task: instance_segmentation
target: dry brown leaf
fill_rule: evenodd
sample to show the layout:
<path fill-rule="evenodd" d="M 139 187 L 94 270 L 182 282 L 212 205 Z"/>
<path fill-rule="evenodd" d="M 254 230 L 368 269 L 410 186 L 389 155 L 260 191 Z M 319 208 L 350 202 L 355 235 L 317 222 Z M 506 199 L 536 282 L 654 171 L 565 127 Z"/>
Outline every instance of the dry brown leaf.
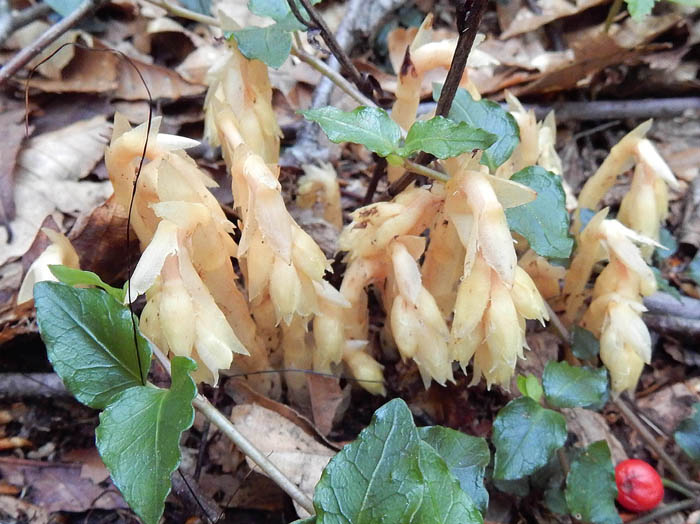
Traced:
<path fill-rule="evenodd" d="M 126 504 L 113 484 L 109 490 L 80 476 L 81 468 L 80 464 L 69 464 L 40 461 L 17 459 L 2 457 L 0 461 L 0 472 L 7 481 L 13 484 L 31 488 L 29 492 L 28 500 L 50 513 L 60 511 L 83 512 L 92 508 L 109 510 L 127 508 Z"/>
<path fill-rule="evenodd" d="M 227 53 L 226 46 L 200 45 L 196 50 L 189 54 L 181 64 L 177 66 L 176 71 L 185 81 L 195 84 L 206 85 L 206 74 L 211 66 Z"/>
<path fill-rule="evenodd" d="M 18 158 L 15 179 L 14 199 L 16 207 L 16 217 L 10 224 L 13 234 L 11 243 L 5 230 L 0 230 L 0 265 L 5 263 L 8 259 L 22 255 L 31 245 L 41 224 L 47 216 L 55 213 L 56 222 L 61 226 L 62 220 L 60 213 L 78 213 L 89 209 L 105 201 L 112 191 L 110 182 L 79 181 L 87 176 L 104 155 L 104 149 L 111 126 L 103 115 L 81 121 L 56 131 L 42 134 L 27 141 Z"/>
<path fill-rule="evenodd" d="M 66 46 L 55 54 L 48 61 L 40 63 L 45 59 L 53 54 L 58 48 L 67 43 L 75 42 L 81 36 L 86 36 L 89 40 L 90 36 L 81 31 L 73 30 L 68 31 L 48 45 L 45 50 L 28 63 L 26 67 L 29 70 L 41 63 L 37 69 L 44 77 L 55 79 L 60 79 L 63 68 L 73 59 L 75 47 L 71 46 Z M 47 22 L 41 21 L 35 21 L 14 32 L 12 36 L 7 40 L 5 47 L 12 49 L 21 49 L 30 45 L 38 39 L 50 26 Z"/>
<path fill-rule="evenodd" d="M 619 441 L 612 433 L 605 418 L 600 414 L 590 410 L 582 408 L 575 408 L 571 409 L 561 409 L 566 418 L 567 426 L 568 431 L 575 434 L 578 438 L 577 445 L 583 447 L 600 440 L 606 440 L 610 449 L 613 463 L 617 463 L 628 458 L 623 446 Z"/>
<path fill-rule="evenodd" d="M 540 12 L 536 14 L 528 4 L 522 1 L 519 8 L 513 14 L 513 9 L 518 5 L 515 1 L 507 3 L 516 5 L 502 8 L 499 2 L 498 8 L 499 20 L 502 30 L 501 39 L 506 39 L 524 33 L 532 31 L 554 20 L 579 13 L 584 10 L 604 2 L 606 0 L 577 0 L 573 2 L 566 0 L 537 0 L 537 6 Z"/>
<path fill-rule="evenodd" d="M 5 108 L 0 103 L 0 128 L 4 133 L 2 142 L 0 146 L 0 227 L 14 218 L 15 213 L 14 196 L 14 171 L 17 157 L 25 134 L 24 123 L 24 108 Z"/>
<path fill-rule="evenodd" d="M 332 431 L 334 421 L 338 420 L 347 409 L 350 401 L 350 386 L 341 389 L 339 384 L 340 380 L 335 377 L 331 377 L 313 374 L 307 375 L 307 382 L 310 398 L 313 417 L 315 425 L 319 432 L 326 436 Z"/>
<path fill-rule="evenodd" d="M 303 429 L 275 412 L 254 404 L 235 405 L 231 414 L 231 420 L 236 428 L 246 437 L 255 443 L 256 447 L 312 500 L 314 489 L 324 468 L 335 453 L 335 451 L 319 443 Z M 309 516 L 302 508 L 296 506 L 297 512 L 301 517 Z M 253 462 L 249 460 L 249 467 L 259 471 Z"/>
<path fill-rule="evenodd" d="M 81 267 L 85 270 L 92 271 L 100 275 L 102 279 L 109 283 L 115 283 L 126 278 L 126 233 L 127 211 L 113 201 L 111 196 L 106 202 L 88 213 L 81 214 L 77 219 L 68 236 L 79 256 Z M 138 243 L 134 241 L 132 247 L 132 260 L 137 261 L 139 254 Z"/>
<path fill-rule="evenodd" d="M 636 401 L 636 406 L 657 426 L 668 435 L 672 434 L 683 419 L 692 415 L 692 405 L 700 401 L 700 378 L 694 378 L 665 387 Z"/>
<path fill-rule="evenodd" d="M 42 507 L 36 506 L 22 499 L 18 499 L 10 496 L 1 495 L 0 498 L 0 516 L 7 516 L 19 522 L 30 522 L 33 524 L 49 524 L 49 511 Z"/>
<path fill-rule="evenodd" d="M 62 456 L 62 460 L 79 464 L 80 466 L 80 477 L 91 480 L 93 483 L 98 484 L 106 480 L 110 475 L 101 458 L 96 448 L 92 448 L 72 450 Z"/>

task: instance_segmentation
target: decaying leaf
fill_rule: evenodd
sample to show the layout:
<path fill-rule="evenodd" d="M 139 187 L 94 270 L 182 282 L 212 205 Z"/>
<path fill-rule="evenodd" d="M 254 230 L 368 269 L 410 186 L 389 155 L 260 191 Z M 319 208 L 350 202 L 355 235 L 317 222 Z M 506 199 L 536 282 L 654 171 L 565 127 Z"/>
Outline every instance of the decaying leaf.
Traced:
<path fill-rule="evenodd" d="M 314 488 L 319 479 L 324 468 L 335 452 L 310 437 L 305 431 L 277 413 L 254 404 L 234 405 L 231 416 L 232 422 L 241 433 L 256 444 L 256 447 L 308 496 L 313 499 Z M 297 512 L 302 516 L 308 516 L 304 510 L 297 506 Z M 250 468 L 256 468 L 253 462 L 249 460 Z"/>
<path fill-rule="evenodd" d="M 82 181 L 102 158 L 110 125 L 104 116 L 97 116 L 91 119 L 80 121 L 57 131 L 42 134 L 29 140 L 19 155 L 15 175 L 15 195 L 16 217 L 10 224 L 14 236 L 10 241 L 6 230 L 0 230 L 0 265 L 11 258 L 22 255 L 30 246 L 41 224 L 47 215 L 55 214 L 56 221 L 60 226 L 63 221 L 60 213 L 79 213 L 102 203 L 113 190 L 108 182 Z"/>

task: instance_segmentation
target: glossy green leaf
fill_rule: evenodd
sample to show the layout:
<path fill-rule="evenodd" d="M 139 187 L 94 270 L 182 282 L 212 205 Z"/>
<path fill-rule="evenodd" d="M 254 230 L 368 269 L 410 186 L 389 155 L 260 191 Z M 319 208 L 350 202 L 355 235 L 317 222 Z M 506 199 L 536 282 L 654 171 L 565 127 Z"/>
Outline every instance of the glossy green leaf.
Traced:
<path fill-rule="evenodd" d="M 642 19 L 651 13 L 656 0 L 625 0 L 627 4 L 627 8 L 632 18 L 638 21 Z"/>
<path fill-rule="evenodd" d="M 597 408 L 602 407 L 607 401 L 609 397 L 608 377 L 606 368 L 599 368 L 572 366 L 565 362 L 550 361 L 546 365 L 543 376 L 543 385 L 547 403 L 551 406 L 557 408 L 572 408 L 576 407 Z"/>
<path fill-rule="evenodd" d="M 345 142 L 351 142 L 365 145 L 368 149 L 384 157 L 399 151 L 399 142 L 401 138 L 401 129 L 383 109 L 361 106 L 350 112 L 345 112 L 333 106 L 329 106 L 321 108 L 301 111 L 305 118 L 318 123 L 331 140 L 336 143 Z"/>
<path fill-rule="evenodd" d="M 306 30 L 305 26 L 300 23 L 294 16 L 290 8 L 287 0 L 249 0 L 248 5 L 248 9 L 253 13 L 259 16 L 268 17 L 281 24 L 290 31 L 295 30 Z M 301 15 L 308 19 L 305 9 L 300 2 L 296 0 L 296 4 Z M 321 0 L 311 0 L 312 5 L 318 4 Z"/>
<path fill-rule="evenodd" d="M 484 99 L 475 101 L 465 89 L 459 88 L 453 101 L 448 117 L 452 120 L 459 122 L 465 122 L 474 127 L 482 129 L 496 136 L 497 140 L 483 153 L 481 163 L 493 171 L 508 159 L 519 142 L 520 132 L 517 123 L 512 115 L 498 104 Z M 435 84 L 433 90 L 433 97 L 437 101 L 440 95 L 441 85 Z"/>
<path fill-rule="evenodd" d="M 369 426 L 362 431 L 356 441 L 345 446 L 327 465 L 316 488 L 314 502 L 317 524 L 354 524 L 382 522 L 409 522 L 425 524 L 456 522 L 467 524 L 482 522 L 482 517 L 467 494 L 461 489 L 458 481 L 450 472 L 445 462 L 432 447 L 420 438 L 407 405 L 401 399 L 394 399 L 376 411 Z"/>
<path fill-rule="evenodd" d="M 574 326 L 572 333 L 571 349 L 574 355 L 578 358 L 584 360 L 591 360 L 597 357 L 600 351 L 600 345 L 598 340 L 593 333 L 586 329 L 579 326 Z"/>
<path fill-rule="evenodd" d="M 517 386 L 522 395 L 532 398 L 535 402 L 539 402 L 543 394 L 543 390 L 538 378 L 531 374 L 526 375 L 528 376 L 519 375 L 517 378 Z"/>
<path fill-rule="evenodd" d="M 439 116 L 437 116 L 426 121 L 416 121 L 408 131 L 404 145 L 401 149 L 402 156 L 407 157 L 419 151 L 424 151 L 442 159 L 454 157 L 466 152 L 488 148 L 497 140 L 496 136 L 481 129 L 473 127 L 465 122 L 458 122 Z"/>
<path fill-rule="evenodd" d="M 655 277 L 656 282 L 658 290 L 668 293 L 680 302 L 682 302 L 680 293 L 678 289 L 670 284 L 668 280 L 664 278 L 660 270 L 655 267 L 650 267 Z"/>
<path fill-rule="evenodd" d="M 532 166 L 523 169 L 514 174 L 509 180 L 523 184 L 537 191 L 537 198 L 532 202 L 505 210 L 510 228 L 526 238 L 535 252 L 545 257 L 566 258 L 570 256 L 573 245 L 573 239 L 569 234 L 569 215 L 565 206 L 565 194 L 561 184 L 561 177 L 538 166 Z"/>
<path fill-rule="evenodd" d="M 530 488 L 529 477 L 511 480 L 497 479 L 492 480 L 493 484 L 499 491 L 521 497 L 527 496 L 530 492 Z"/>
<path fill-rule="evenodd" d="M 544 408 L 529 397 L 520 397 L 511 401 L 499 411 L 493 425 L 493 443 L 496 449 L 493 475 L 495 479 L 515 480 L 531 474 L 546 464 L 556 451 L 565 444 L 567 434 L 565 418 L 559 413 Z"/>
<path fill-rule="evenodd" d="M 675 254 L 678 248 L 678 243 L 671 233 L 666 227 L 661 227 L 659 234 L 659 243 L 664 247 L 656 247 L 654 252 L 657 259 L 660 260 L 665 260 Z"/>
<path fill-rule="evenodd" d="M 125 289 L 115 288 L 107 284 L 96 274 L 92 272 L 76 269 L 61 265 L 50 265 L 49 268 L 55 277 L 60 281 L 71 286 L 88 285 L 99 287 L 109 294 L 119 302 L 123 303 L 125 295 Z"/>
<path fill-rule="evenodd" d="M 678 444 L 691 459 L 700 463 L 700 402 L 694 405 L 694 412 L 692 416 L 682 421 L 677 428 L 674 434 L 674 438 Z"/>
<path fill-rule="evenodd" d="M 585 451 L 576 459 L 572 461 L 566 483 L 565 495 L 567 504 L 572 515 L 579 520 L 596 524 L 618 524 L 622 522 L 614 503 L 617 496 L 617 490 L 613 466 L 609 449 L 606 441 L 598 441 L 589 445 Z"/>
<path fill-rule="evenodd" d="M 700 250 L 698 250 L 685 271 L 685 275 L 692 279 L 696 284 L 700 285 Z"/>
<path fill-rule="evenodd" d="M 52 9 L 63 17 L 65 17 L 69 15 L 79 7 L 83 0 L 46 0 L 46 2 Z"/>
<path fill-rule="evenodd" d="M 150 385 L 134 387 L 122 392 L 100 415 L 100 424 L 96 430 L 96 442 L 98 450 L 114 482 L 128 504 L 146 524 L 157 524 L 163 512 L 165 499 L 172 488 L 170 477 L 180 463 L 180 452 L 179 443 L 182 432 L 189 428 L 195 419 L 192 401 L 197 392 L 195 383 L 188 374 L 196 368 L 194 361 L 185 357 L 174 357 L 172 361 L 172 383 L 170 389 L 162 389 Z"/>
<path fill-rule="evenodd" d="M 275 24 L 265 27 L 249 27 L 231 32 L 237 43 L 238 48 L 245 57 L 249 59 L 257 59 L 274 68 L 279 68 L 286 60 L 289 55 L 292 44 L 292 37 L 289 32 L 277 24 Z"/>
<path fill-rule="evenodd" d="M 487 442 L 484 438 L 474 437 L 452 429 L 438 426 L 418 428 L 419 435 L 425 441 L 440 455 L 447 465 L 450 471 L 458 480 L 462 489 L 469 495 L 480 511 L 485 512 L 488 505 L 489 496 L 483 482 L 485 470 L 490 460 L 490 454 Z"/>
<path fill-rule="evenodd" d="M 145 384 L 150 364 L 151 352 L 148 342 L 137 332 L 138 358 L 134 343 L 133 325 L 129 310 L 110 295 L 98 289 L 78 289 L 62 283 L 52 282 L 39 282 L 33 287 L 40 334 L 47 348 L 48 358 L 70 392 L 81 402 L 93 408 L 101 409 L 108 405 L 119 393 L 129 388 Z"/>

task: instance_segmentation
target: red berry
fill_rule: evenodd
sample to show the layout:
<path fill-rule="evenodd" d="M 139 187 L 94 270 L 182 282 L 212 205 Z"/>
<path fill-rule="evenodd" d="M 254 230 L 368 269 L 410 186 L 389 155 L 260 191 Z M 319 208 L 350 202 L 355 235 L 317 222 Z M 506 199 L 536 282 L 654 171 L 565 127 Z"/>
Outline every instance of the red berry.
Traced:
<path fill-rule="evenodd" d="M 661 478 L 657 472 L 646 462 L 636 459 L 629 459 L 621 462 L 616 466 L 615 477 L 618 490 L 618 502 L 627 509 L 638 512 L 652 510 L 663 500 L 664 490 Z"/>

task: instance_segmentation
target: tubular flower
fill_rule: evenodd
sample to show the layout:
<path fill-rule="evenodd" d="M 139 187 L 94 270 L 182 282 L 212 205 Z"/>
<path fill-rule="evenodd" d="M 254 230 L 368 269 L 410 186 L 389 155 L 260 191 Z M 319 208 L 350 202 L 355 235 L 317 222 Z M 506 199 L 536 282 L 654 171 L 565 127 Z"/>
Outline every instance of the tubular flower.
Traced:
<path fill-rule="evenodd" d="M 447 187 L 446 211 L 454 223 L 466 253 L 463 269 L 463 277 L 458 287 L 451 330 L 450 344 L 453 358 L 464 368 L 474 357 L 474 375 L 472 383 L 478 382 L 483 374 L 489 387 L 495 383 L 507 388 L 518 358 L 523 356 L 525 344 L 525 318 L 542 320 L 548 319 L 546 307 L 532 280 L 516 263 L 516 254 L 503 209 L 487 176 L 475 171 L 454 173 Z"/>
<path fill-rule="evenodd" d="M 410 46 L 406 47 L 404 57 L 398 72 L 398 78 L 396 90 L 396 100 L 393 106 L 391 114 L 392 119 L 407 131 L 415 121 L 420 99 L 421 86 L 425 75 L 432 70 L 441 68 L 449 69 L 457 44 L 457 38 L 433 41 L 433 17 L 430 13 L 423 21 Z M 481 65 L 498 63 L 493 57 L 475 48 L 483 39 L 483 35 L 478 35 L 468 59 L 467 65 L 472 67 Z M 466 68 L 459 85 L 468 91 L 474 99 L 479 100 L 481 96 L 474 84 L 469 80 Z M 388 166 L 388 178 L 391 183 L 400 177 L 404 171 L 401 166 Z"/>
<path fill-rule="evenodd" d="M 610 372 L 612 388 L 615 392 L 635 389 L 644 364 L 651 361 L 651 337 L 640 315 L 645 310 L 641 298 L 656 291 L 655 279 L 640 250 L 634 243 L 654 245 L 654 241 L 637 234 L 616 220 L 605 220 L 607 208 L 595 216 L 581 234 L 580 242 L 565 283 L 565 292 L 580 293 L 568 296 L 567 311 L 568 319 L 575 319 L 583 302 L 584 289 L 596 263 L 607 258 L 609 262 L 597 278 L 592 293 L 592 301 L 580 323 L 600 338 L 600 357 Z"/>
<path fill-rule="evenodd" d="M 298 187 L 297 205 L 302 208 L 311 208 L 316 204 L 320 204 L 323 209 L 323 218 L 338 230 L 342 229 L 342 211 L 340 197 L 340 191 L 336 172 L 330 163 L 321 166 L 307 165 L 303 166 L 305 174 L 299 178 Z"/>
<path fill-rule="evenodd" d="M 216 186 L 179 147 L 192 145 L 192 141 L 157 133 L 159 121 L 153 121 L 146 158 L 151 161 L 144 165 L 135 196 L 132 220 L 144 251 L 131 279 L 130 300 L 146 292 L 147 304 L 142 315 L 142 330 L 169 353 L 193 357 L 200 365 L 194 377 L 215 385 L 219 370 L 231 367 L 233 353 L 251 354 L 247 361 L 241 361 L 241 367 L 267 365 L 267 356 L 258 337 L 245 300 L 237 287 L 230 257 L 236 254 L 237 247 L 230 234 L 234 229 L 208 188 Z M 132 130 L 126 121 L 117 114 L 113 139 L 106 155 L 107 168 L 114 183 L 116 200 L 127 207 L 147 129 L 142 125 Z M 268 378 L 257 382 L 260 389 L 268 391 L 275 386 Z M 182 322 L 187 317 L 192 322 Z"/>
<path fill-rule="evenodd" d="M 249 148 L 264 159 L 267 163 L 274 164 L 278 162 L 281 133 L 271 104 L 272 92 L 266 65 L 258 60 L 248 60 L 239 51 L 234 41 L 230 41 L 230 55 L 223 58 L 213 66 L 208 75 L 209 88 L 205 102 L 205 139 L 213 146 L 221 145 L 215 111 L 218 104 L 228 107 L 236 128 Z"/>
<path fill-rule="evenodd" d="M 53 242 L 38 256 L 30 266 L 21 284 L 17 297 L 17 304 L 21 304 L 30 300 L 32 301 L 34 284 L 44 281 L 58 281 L 49 268 L 50 265 L 62 265 L 76 269 L 80 269 L 78 255 L 67 237 L 61 233 L 48 228 L 42 228 L 42 232 Z"/>
<path fill-rule="evenodd" d="M 659 240 L 660 225 L 668 217 L 668 187 L 678 189 L 678 183 L 669 167 L 649 140 L 644 138 L 652 124 L 650 120 L 640 125 L 625 136 L 612 150 L 595 174 L 588 179 L 579 196 L 579 203 L 581 207 L 596 209 L 604 195 L 615 183 L 619 175 L 635 165 L 635 169 L 631 187 L 622 200 L 617 219 L 637 232 L 654 240 Z M 648 260 L 654 249 L 650 246 L 644 246 L 642 250 Z"/>

